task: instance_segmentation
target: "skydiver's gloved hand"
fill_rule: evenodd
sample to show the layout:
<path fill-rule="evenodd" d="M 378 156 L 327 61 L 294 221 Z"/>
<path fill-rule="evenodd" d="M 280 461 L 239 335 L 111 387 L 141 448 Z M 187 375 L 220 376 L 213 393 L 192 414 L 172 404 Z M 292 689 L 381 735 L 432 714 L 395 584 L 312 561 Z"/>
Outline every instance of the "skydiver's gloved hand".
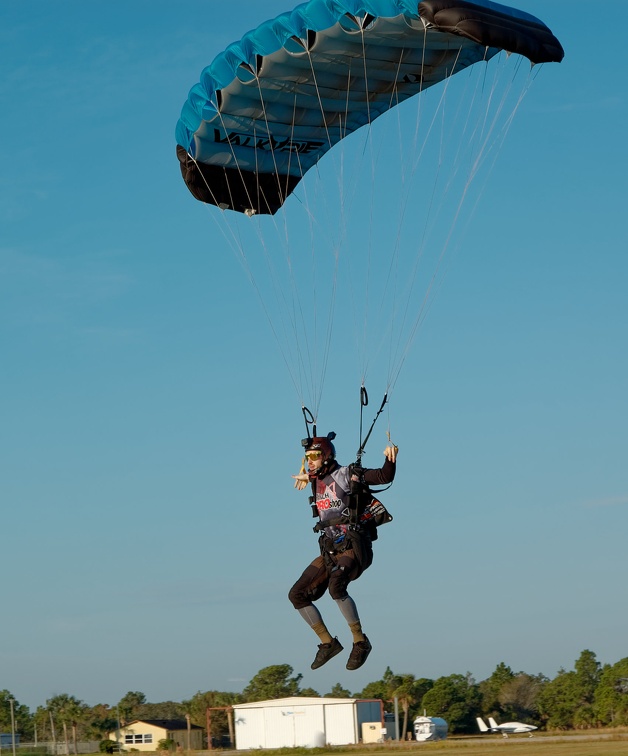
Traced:
<path fill-rule="evenodd" d="M 308 485 L 310 481 L 310 476 L 306 473 L 299 473 L 301 474 L 291 476 L 295 480 L 294 487 L 299 491 L 304 489 Z"/>
<path fill-rule="evenodd" d="M 396 463 L 396 459 L 398 452 L 398 447 L 393 444 L 389 444 L 385 449 L 383 453 L 388 460 L 392 463 Z"/>

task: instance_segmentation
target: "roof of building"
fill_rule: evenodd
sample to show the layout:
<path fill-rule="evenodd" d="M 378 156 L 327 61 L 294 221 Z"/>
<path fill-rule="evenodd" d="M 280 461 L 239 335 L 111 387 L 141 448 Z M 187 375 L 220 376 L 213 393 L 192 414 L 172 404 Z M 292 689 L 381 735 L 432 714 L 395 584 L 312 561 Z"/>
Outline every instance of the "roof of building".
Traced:
<path fill-rule="evenodd" d="M 346 704 L 352 704 L 364 700 L 373 700 L 371 699 L 341 698 L 313 697 L 301 697 L 297 696 L 287 698 L 275 699 L 238 704 L 234 704 L 233 708 L 236 709 L 262 707 L 271 707 L 292 706 L 301 705 L 299 706 Z"/>
<path fill-rule="evenodd" d="M 137 719 L 127 724 L 123 729 L 139 722 L 162 728 L 169 731 L 182 730 L 187 730 L 188 724 L 186 719 Z M 192 724 L 190 726 L 191 729 L 205 729 L 198 725 Z"/>

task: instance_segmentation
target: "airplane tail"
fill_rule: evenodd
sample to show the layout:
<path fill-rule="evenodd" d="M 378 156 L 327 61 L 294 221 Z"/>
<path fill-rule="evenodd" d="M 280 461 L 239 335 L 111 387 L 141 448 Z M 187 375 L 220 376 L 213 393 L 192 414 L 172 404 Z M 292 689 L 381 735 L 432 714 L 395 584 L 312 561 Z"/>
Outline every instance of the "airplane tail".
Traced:
<path fill-rule="evenodd" d="M 488 719 L 489 721 L 490 727 L 496 730 L 498 729 L 498 726 L 494 718 L 493 717 L 489 717 Z"/>
<path fill-rule="evenodd" d="M 478 717 L 477 716 L 476 721 L 480 730 L 480 731 L 484 733 L 489 731 L 489 729 L 485 723 L 482 718 Z"/>

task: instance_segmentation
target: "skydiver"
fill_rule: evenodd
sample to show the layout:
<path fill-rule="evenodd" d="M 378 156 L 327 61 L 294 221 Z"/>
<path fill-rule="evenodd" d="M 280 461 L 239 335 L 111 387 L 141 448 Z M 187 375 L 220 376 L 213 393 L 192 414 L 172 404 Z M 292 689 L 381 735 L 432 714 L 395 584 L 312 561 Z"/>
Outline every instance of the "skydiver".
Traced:
<path fill-rule="evenodd" d="M 305 570 L 289 592 L 289 599 L 321 641 L 311 668 L 316 670 L 344 649 L 337 638 L 331 636 L 318 609 L 313 605 L 329 588 L 329 594 L 336 602 L 352 633 L 353 646 L 346 665 L 347 670 L 356 670 L 364 664 L 372 648 L 370 641 L 363 632 L 356 605 L 347 592 L 348 583 L 357 579 L 372 564 L 372 529 L 337 522 L 348 509 L 352 481 L 373 486 L 391 484 L 395 476 L 398 447 L 391 444 L 384 449 L 385 463 L 380 469 L 355 469 L 351 466 L 341 466 L 336 460 L 336 453 L 332 440 L 335 434 L 307 439 L 305 453 L 309 471 L 291 476 L 295 479 L 294 487 L 300 491 L 311 483 L 315 498 L 314 505 L 320 521 L 314 530 L 320 530 L 319 544 L 321 553 Z M 324 525 L 335 520 L 334 524 Z"/>

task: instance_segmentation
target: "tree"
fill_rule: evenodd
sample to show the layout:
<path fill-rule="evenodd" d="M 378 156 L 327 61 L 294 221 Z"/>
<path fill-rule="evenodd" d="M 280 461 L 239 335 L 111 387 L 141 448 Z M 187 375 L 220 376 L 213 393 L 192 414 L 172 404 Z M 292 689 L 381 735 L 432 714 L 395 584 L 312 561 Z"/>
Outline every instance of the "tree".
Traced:
<path fill-rule="evenodd" d="M 557 729 L 566 729 L 572 727 L 574 714 L 579 704 L 579 694 L 576 673 L 572 671 L 568 672 L 561 668 L 556 677 L 546 684 L 538 697 L 537 701 L 539 712 L 547 727 Z"/>
<path fill-rule="evenodd" d="M 116 730 L 118 725 L 117 713 L 115 709 L 112 710 L 107 704 L 97 704 L 86 711 L 84 733 L 87 740 L 102 740 L 107 738 L 108 734 Z"/>
<path fill-rule="evenodd" d="M 244 690 L 242 695 L 244 701 L 249 702 L 295 696 L 299 696 L 299 685 L 302 678 L 301 673 L 292 678 L 293 669 L 289 664 L 267 666 L 262 669 L 255 675 Z"/>
<path fill-rule="evenodd" d="M 190 715 L 190 723 L 205 727 L 207 723 L 207 709 L 213 709 L 210 713 L 212 740 L 216 739 L 218 744 L 228 737 L 232 746 L 234 745 L 231 741 L 234 736 L 233 729 L 233 718 L 230 722 L 227 708 L 243 701 L 240 693 L 214 691 L 198 692 L 191 699 L 183 701 L 181 705 L 185 713 Z"/>
<path fill-rule="evenodd" d="M 11 712 L 11 701 L 13 701 L 13 720 L 15 724 L 15 731 L 25 738 L 31 737 L 33 732 L 33 721 L 28 707 L 22 704 L 6 689 L 0 691 L 0 730 L 4 732 L 11 732 L 12 723 Z"/>
<path fill-rule="evenodd" d="M 310 687 L 308 688 L 302 689 L 298 692 L 299 697 L 320 697 L 318 692 L 314 689 Z"/>
<path fill-rule="evenodd" d="M 50 718 L 50 713 L 46 707 L 42 706 L 38 706 L 35 712 L 32 716 L 33 730 L 37 732 L 37 740 L 54 740 Z"/>
<path fill-rule="evenodd" d="M 601 672 L 599 683 L 596 689 L 594 699 L 594 711 L 597 718 L 603 725 L 618 726 L 628 725 L 628 657 L 622 659 L 613 665 L 605 665 Z"/>
<path fill-rule="evenodd" d="M 209 691 L 203 692 L 199 691 L 190 699 L 182 702 L 182 706 L 185 712 L 189 714 L 193 724 L 205 727 L 206 723 L 206 713 L 208 708 L 228 707 L 243 701 L 242 695 L 237 693 L 214 691 Z M 212 731 L 219 734 L 225 734 L 228 732 L 227 723 L 227 715 L 218 710 L 212 713 Z"/>
<path fill-rule="evenodd" d="M 437 679 L 432 688 L 422 697 L 421 708 L 428 710 L 431 716 L 441 716 L 447 720 L 450 732 L 471 732 L 476 730 L 475 717 L 479 715 L 480 699 L 479 690 L 471 675 L 465 675 L 455 674 Z"/>
<path fill-rule="evenodd" d="M 575 671 L 567 672 L 561 669 L 556 677 L 545 685 L 538 699 L 539 710 L 549 728 L 565 729 L 573 727 L 590 727 L 596 724 L 596 715 L 594 706 L 595 694 L 600 678 L 601 670 L 594 653 L 588 650 L 583 650 L 575 664 Z"/>
<path fill-rule="evenodd" d="M 537 700 L 547 680 L 543 675 L 532 676 L 525 673 L 519 673 L 501 685 L 498 696 L 498 702 L 505 718 L 534 724 L 538 724 L 538 707 Z"/>
<path fill-rule="evenodd" d="M 137 691 L 128 691 L 117 704 L 117 712 L 121 726 L 125 726 L 130 722 L 137 718 L 137 711 L 141 705 L 146 704 L 146 697 L 144 693 Z"/>
<path fill-rule="evenodd" d="M 330 698 L 352 698 L 351 694 L 349 690 L 345 688 L 338 682 L 332 687 L 331 691 L 323 696 Z"/>
<path fill-rule="evenodd" d="M 77 731 L 79 723 L 83 721 L 89 708 L 85 703 L 73 696 L 66 694 L 59 694 L 47 700 L 46 704 L 49 711 L 51 713 L 56 726 L 60 724 L 63 730 L 66 747 L 66 753 L 69 753 L 68 724 L 71 728 L 73 744 L 73 751 L 75 755 L 78 753 L 77 742 Z"/>
<path fill-rule="evenodd" d="M 183 718 L 186 712 L 184 707 L 181 703 L 172 701 L 166 701 L 162 702 L 152 703 L 148 702 L 140 705 L 134 710 L 134 719 L 178 719 Z"/>
<path fill-rule="evenodd" d="M 380 699 L 387 703 L 392 702 L 394 690 L 401 684 L 401 676 L 395 675 L 388 666 L 381 680 L 369 683 L 361 692 L 355 694 L 355 697 L 364 698 Z"/>
<path fill-rule="evenodd" d="M 434 687 L 434 680 L 427 678 L 420 678 L 414 683 L 416 705 L 414 708 L 414 716 L 424 713 L 421 707 L 422 701 L 426 693 Z M 413 710 L 411 708 L 411 715 L 413 714 Z"/>
<path fill-rule="evenodd" d="M 504 713 L 501 709 L 499 698 L 500 692 L 503 686 L 513 680 L 514 674 L 510 667 L 503 662 L 498 664 L 496 668 L 489 678 L 479 683 L 478 687 L 481 697 L 481 704 L 482 714 L 488 716 L 500 716 Z"/>
<path fill-rule="evenodd" d="M 574 725 L 578 727 L 591 727 L 595 725 L 595 715 L 594 706 L 595 692 L 600 680 L 601 666 L 597 660 L 594 652 L 584 649 L 575 663 L 576 682 L 578 687 L 578 694 L 580 698 L 580 703 L 574 715 Z"/>
<path fill-rule="evenodd" d="M 404 674 L 400 676 L 400 684 L 393 690 L 393 699 L 397 698 L 402 709 L 404 717 L 401 731 L 403 740 L 407 731 L 409 710 L 411 706 L 417 702 L 417 690 L 415 677 L 411 674 Z"/>

